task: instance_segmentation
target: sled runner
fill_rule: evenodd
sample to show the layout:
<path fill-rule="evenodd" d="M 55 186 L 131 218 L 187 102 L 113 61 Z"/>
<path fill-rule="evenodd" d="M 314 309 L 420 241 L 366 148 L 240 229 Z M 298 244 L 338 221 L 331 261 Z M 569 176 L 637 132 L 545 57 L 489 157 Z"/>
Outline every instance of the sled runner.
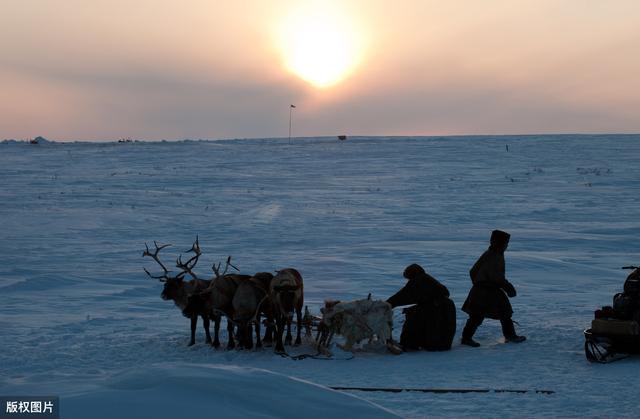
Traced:
<path fill-rule="evenodd" d="M 594 333 L 592 329 L 588 329 L 584 331 L 585 339 L 585 354 L 588 361 L 600 363 L 608 363 L 625 358 L 633 354 L 640 354 L 640 335 L 606 334 Z"/>

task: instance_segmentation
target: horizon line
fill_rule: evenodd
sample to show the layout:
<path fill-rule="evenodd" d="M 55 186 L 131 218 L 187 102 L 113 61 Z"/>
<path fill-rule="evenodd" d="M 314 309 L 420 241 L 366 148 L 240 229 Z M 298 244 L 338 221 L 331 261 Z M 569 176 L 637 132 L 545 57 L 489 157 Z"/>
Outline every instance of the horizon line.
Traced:
<path fill-rule="evenodd" d="M 41 138 L 50 143 L 89 143 L 140 142 L 150 143 L 161 142 L 201 142 L 259 140 L 289 140 L 289 136 L 259 137 L 232 137 L 210 138 L 180 138 L 160 139 L 146 138 L 134 139 L 130 137 L 107 139 L 50 139 L 44 136 L 38 136 L 25 139 L 7 138 L 0 141 L 1 143 L 14 142 L 29 142 L 37 138 Z M 598 133 L 580 132 L 558 133 L 530 133 L 508 134 L 493 133 L 491 134 L 445 134 L 389 135 L 345 135 L 349 138 L 387 138 L 391 139 L 410 138 L 448 138 L 471 137 L 523 137 L 546 136 L 635 136 L 640 135 L 640 131 L 631 133 L 621 132 L 617 133 L 605 132 Z M 308 136 L 292 136 L 291 140 L 300 139 L 321 139 L 338 138 L 339 135 L 310 135 Z"/>

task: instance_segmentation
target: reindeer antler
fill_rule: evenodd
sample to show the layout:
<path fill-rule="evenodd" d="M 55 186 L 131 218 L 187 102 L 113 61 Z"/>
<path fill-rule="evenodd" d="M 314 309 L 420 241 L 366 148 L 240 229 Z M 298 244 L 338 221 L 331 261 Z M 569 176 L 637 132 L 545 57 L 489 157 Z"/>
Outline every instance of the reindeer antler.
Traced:
<path fill-rule="evenodd" d="M 225 275 L 227 271 L 230 266 L 233 268 L 237 271 L 239 271 L 239 269 L 231 263 L 231 256 L 228 256 L 227 261 L 226 259 L 225 268 L 221 275 L 220 272 L 221 262 L 219 262 L 216 267 L 216 263 L 213 264 L 212 269 L 213 270 L 215 275 L 216 275 L 216 279 L 221 277 Z"/>
<path fill-rule="evenodd" d="M 181 254 L 178 258 L 176 262 L 176 266 L 182 269 L 184 274 L 188 273 L 191 277 L 195 279 L 199 279 L 196 274 L 192 271 L 197 264 L 198 260 L 202 253 L 199 244 L 199 239 L 196 235 L 196 239 L 191 248 L 186 253 L 193 252 L 194 256 L 187 261 L 182 263 Z"/>
<path fill-rule="evenodd" d="M 181 272 L 176 277 L 171 277 L 168 275 L 171 271 L 161 262 L 158 255 L 161 250 L 172 245 L 170 244 L 159 245 L 154 241 L 155 250 L 151 251 L 145 242 L 146 249 L 142 256 L 149 256 L 157 262 L 163 270 L 163 274 L 159 275 L 153 275 L 145 268 L 143 268 L 149 277 L 160 280 L 162 282 L 172 279 L 181 279 L 188 274 L 194 279 L 202 279 L 193 271 L 202 253 L 199 243 L 199 237 L 196 235 L 196 239 L 192 246 L 186 253 L 193 253 L 195 254 L 184 263 L 182 259 L 182 255 L 179 255 L 176 261 L 176 267 L 180 268 Z M 221 263 L 213 264 L 212 268 L 217 278 L 224 276 L 230 267 L 238 271 L 240 270 L 231 263 L 231 256 L 228 256 L 225 265 L 224 271 L 220 274 Z"/>
<path fill-rule="evenodd" d="M 143 253 L 142 257 L 148 256 L 155 260 L 165 272 L 161 275 L 157 276 L 152 275 L 147 269 L 143 267 L 148 276 L 154 279 L 158 279 L 160 282 L 164 282 L 169 279 L 172 279 L 168 275 L 169 271 L 170 272 L 160 260 L 158 256 L 159 252 L 163 249 L 167 247 L 171 246 L 171 244 L 158 245 L 159 244 L 154 240 L 155 251 L 151 252 L 146 242 L 145 243 L 145 247 L 146 249 Z M 175 278 L 179 278 L 185 274 L 184 271 Z"/>

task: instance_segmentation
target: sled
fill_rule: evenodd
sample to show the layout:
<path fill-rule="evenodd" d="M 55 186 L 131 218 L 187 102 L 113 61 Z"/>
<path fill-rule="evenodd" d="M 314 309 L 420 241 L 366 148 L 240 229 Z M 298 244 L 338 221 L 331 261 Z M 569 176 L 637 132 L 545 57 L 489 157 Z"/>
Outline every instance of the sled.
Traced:
<path fill-rule="evenodd" d="M 634 354 L 640 354 L 640 321 L 638 316 L 640 293 L 640 268 L 636 266 L 626 266 L 621 269 L 632 269 L 624 284 L 624 292 L 615 295 L 613 301 L 613 307 L 609 306 L 603 307 L 595 312 L 595 317 L 590 328 L 584 331 L 585 341 L 584 347 L 587 360 L 591 362 L 607 363 L 622 359 Z"/>
<path fill-rule="evenodd" d="M 640 354 L 640 335 L 633 334 L 603 333 L 597 333 L 591 328 L 584 331 L 585 341 L 584 347 L 586 357 L 589 362 L 600 363 L 608 363 L 623 359 L 633 354 Z"/>
<path fill-rule="evenodd" d="M 402 349 L 391 337 L 393 319 L 391 305 L 381 300 L 372 300 L 370 293 L 367 299 L 357 300 L 348 302 L 332 301 L 325 301 L 325 306 L 321 309 L 322 315 L 316 338 L 316 346 L 319 352 L 326 355 L 331 355 L 329 348 L 334 335 L 342 335 L 347 341 L 343 344 L 336 345 L 344 351 L 355 352 L 363 350 L 371 350 L 375 347 L 385 348 L 391 353 L 397 355 L 402 353 Z M 357 350 L 354 346 L 365 340 L 369 342 Z"/>

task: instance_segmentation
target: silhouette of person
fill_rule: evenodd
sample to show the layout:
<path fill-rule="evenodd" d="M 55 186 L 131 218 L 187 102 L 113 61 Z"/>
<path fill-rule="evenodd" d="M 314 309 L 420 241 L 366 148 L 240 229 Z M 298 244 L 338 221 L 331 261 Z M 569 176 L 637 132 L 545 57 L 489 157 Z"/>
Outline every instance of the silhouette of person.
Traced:
<path fill-rule="evenodd" d="M 404 287 L 386 301 L 393 307 L 414 304 L 403 310 L 405 317 L 400 339 L 400 344 L 405 351 L 423 349 L 433 351 L 450 350 L 456 327 L 455 314 L 455 306 L 449 298 L 449 290 L 437 280 L 425 272 L 421 265 L 413 264 L 405 269 L 403 275 L 408 281 Z"/>
<path fill-rule="evenodd" d="M 505 264 L 504 255 L 509 243 L 510 235 L 504 231 L 494 230 L 491 235 L 490 246 L 475 263 L 470 271 L 471 280 L 473 285 L 461 310 L 470 315 L 463 330 L 461 344 L 476 347 L 481 345 L 473 339 L 474 333 L 486 317 L 493 319 L 500 320 L 503 334 L 507 342 L 518 343 L 524 341 L 525 337 L 516 334 L 512 318 L 513 310 L 508 298 L 516 297 L 516 291 L 512 284 L 505 278 Z"/>

